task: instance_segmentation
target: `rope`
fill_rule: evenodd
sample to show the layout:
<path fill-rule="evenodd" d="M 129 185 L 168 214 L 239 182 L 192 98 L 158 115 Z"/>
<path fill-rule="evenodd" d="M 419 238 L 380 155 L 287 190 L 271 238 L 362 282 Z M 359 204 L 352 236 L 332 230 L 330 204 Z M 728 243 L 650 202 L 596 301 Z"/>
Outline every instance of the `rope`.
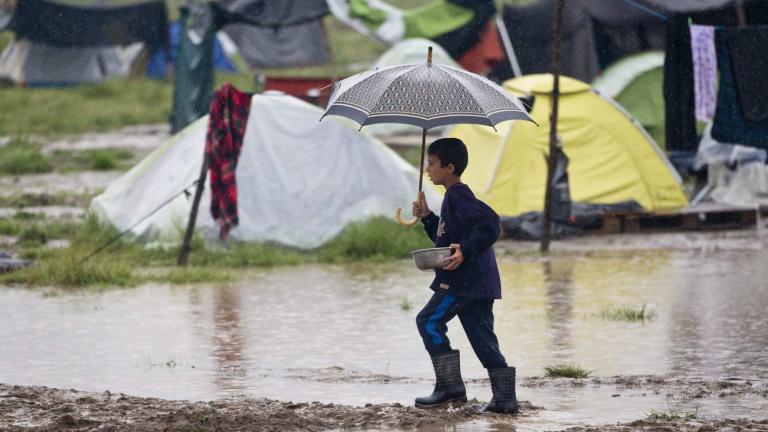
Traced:
<path fill-rule="evenodd" d="M 170 198 L 165 201 L 130 227 L 117 235 L 98 247 L 78 263 L 81 265 L 100 252 L 121 238 L 135 227 L 160 210 L 183 193 L 189 195 L 188 189 L 197 184 L 199 180 L 196 180 L 179 192 L 175 194 Z"/>

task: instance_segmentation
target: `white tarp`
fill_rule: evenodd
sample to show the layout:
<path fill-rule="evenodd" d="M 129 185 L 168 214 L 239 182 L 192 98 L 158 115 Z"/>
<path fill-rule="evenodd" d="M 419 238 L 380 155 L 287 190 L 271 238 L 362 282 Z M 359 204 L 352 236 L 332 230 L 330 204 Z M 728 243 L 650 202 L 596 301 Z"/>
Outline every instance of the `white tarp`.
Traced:
<path fill-rule="evenodd" d="M 342 118 L 326 117 L 321 123 L 322 109 L 287 95 L 254 95 L 237 170 L 238 200 L 240 224 L 229 233 L 234 239 L 249 241 L 270 241 L 306 249 L 317 247 L 338 235 L 347 224 L 380 215 L 394 219 L 395 208 L 401 207 L 405 215 L 410 215 L 411 202 L 415 199 L 418 180 L 418 171 L 384 145 Z M 90 207 L 98 217 L 123 231 L 196 180 L 201 167 L 208 119 L 206 115 L 173 137 L 94 199 Z M 191 199 L 181 195 L 153 216 L 133 229 L 132 233 L 144 242 L 158 241 L 165 242 L 179 241 L 191 208 Z M 207 184 L 198 215 L 197 228 L 207 238 L 215 238 L 218 229 L 209 212 L 210 192 Z M 440 209 L 441 196 L 428 187 L 424 188 L 430 208 Z"/>

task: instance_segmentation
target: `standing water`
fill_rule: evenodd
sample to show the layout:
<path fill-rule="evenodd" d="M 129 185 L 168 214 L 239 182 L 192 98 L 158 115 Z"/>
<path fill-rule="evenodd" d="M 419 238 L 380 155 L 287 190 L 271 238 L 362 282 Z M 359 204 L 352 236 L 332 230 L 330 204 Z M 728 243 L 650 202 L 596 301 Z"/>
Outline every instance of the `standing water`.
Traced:
<path fill-rule="evenodd" d="M 43 291 L 8 287 L 0 290 L 0 383 L 36 385 L 176 399 L 207 400 L 239 396 L 358 405 L 386 402 L 412 403 L 414 397 L 431 392 L 433 371 L 415 326 L 415 316 L 430 295 L 431 273 L 416 270 L 410 261 L 381 264 L 317 265 L 248 270 L 237 283 L 189 286 L 153 284 L 136 288 L 72 294 L 43 295 Z M 530 246 L 501 241 L 497 246 L 504 298 L 495 304 L 496 328 L 503 354 L 519 373 L 518 397 L 542 408 L 533 417 L 521 419 L 518 428 L 544 429 L 639 419 L 651 411 L 694 410 L 698 417 L 745 417 L 768 410 L 766 396 L 673 398 L 642 385 L 626 385 L 626 378 L 640 375 L 688 382 L 736 379 L 764 386 L 768 375 L 768 247 L 754 231 L 741 233 L 590 238 L 558 242 L 549 257 L 540 257 Z M 485 372 L 472 352 L 457 319 L 448 326 L 451 343 L 461 351 L 462 373 L 468 384 L 469 397 L 487 401 L 491 395 Z M 567 380 L 542 380 L 545 365 L 577 364 L 601 379 L 573 385 Z M 622 307 L 645 311 L 651 318 L 635 321 L 608 319 L 609 310 Z M 483 425 L 468 425 L 468 429 L 485 430 Z"/>

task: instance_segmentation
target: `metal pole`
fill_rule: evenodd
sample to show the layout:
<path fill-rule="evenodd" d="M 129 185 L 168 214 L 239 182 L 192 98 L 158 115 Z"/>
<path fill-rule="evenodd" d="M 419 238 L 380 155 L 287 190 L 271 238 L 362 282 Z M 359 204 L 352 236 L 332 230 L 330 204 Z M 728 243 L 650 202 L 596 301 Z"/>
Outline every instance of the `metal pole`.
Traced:
<path fill-rule="evenodd" d="M 510 38 L 505 24 L 501 15 L 499 13 L 495 19 L 497 28 L 509 62 L 513 73 L 514 77 L 522 76 L 521 68 L 519 64 Z"/>
<path fill-rule="evenodd" d="M 558 118 L 559 96 L 560 58 L 560 53 L 562 34 L 562 24 L 565 4 L 565 0 L 558 0 L 556 18 L 554 28 L 554 44 L 552 61 L 553 75 L 552 108 L 550 126 L 549 152 L 546 183 L 542 233 L 540 248 L 541 252 L 548 252 L 550 240 L 551 201 L 552 189 L 552 181 L 556 165 L 558 148 L 557 147 L 557 128 Z"/>

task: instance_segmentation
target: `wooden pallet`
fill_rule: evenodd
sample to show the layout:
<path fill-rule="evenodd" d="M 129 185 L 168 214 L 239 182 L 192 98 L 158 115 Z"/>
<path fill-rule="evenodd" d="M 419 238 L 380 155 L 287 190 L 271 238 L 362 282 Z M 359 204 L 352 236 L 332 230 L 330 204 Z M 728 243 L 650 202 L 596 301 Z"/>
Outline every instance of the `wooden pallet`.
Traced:
<path fill-rule="evenodd" d="M 681 231 L 701 231 L 728 230 L 752 228 L 756 226 L 758 218 L 758 211 L 753 208 L 734 208 L 715 206 L 707 206 L 685 209 L 675 212 L 613 212 L 604 214 L 601 221 L 597 222 L 587 233 L 594 234 L 604 234 Z"/>

